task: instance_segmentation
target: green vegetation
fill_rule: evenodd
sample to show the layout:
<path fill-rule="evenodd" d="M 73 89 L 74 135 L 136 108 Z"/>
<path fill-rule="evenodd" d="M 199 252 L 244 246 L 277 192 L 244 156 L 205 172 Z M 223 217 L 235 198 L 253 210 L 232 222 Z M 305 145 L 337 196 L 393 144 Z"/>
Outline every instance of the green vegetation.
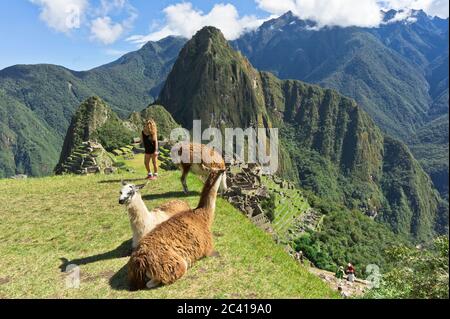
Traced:
<path fill-rule="evenodd" d="M 390 267 L 390 260 L 385 250 L 392 247 L 393 243 L 407 242 L 406 239 L 394 234 L 386 226 L 376 222 L 357 211 L 351 211 L 343 209 L 329 213 L 325 216 L 319 230 L 315 232 L 308 232 L 303 234 L 293 241 L 293 247 L 298 251 L 302 250 L 307 258 L 312 261 L 316 267 L 334 272 L 338 266 L 344 266 L 350 262 L 355 265 L 358 272 L 357 276 L 364 276 L 367 264 L 377 264 L 381 269 L 385 270 Z"/>
<path fill-rule="evenodd" d="M 440 237 L 435 239 L 431 247 L 419 248 L 400 245 L 390 249 L 387 256 L 393 265 L 392 269 L 382 275 L 381 282 L 379 287 L 370 291 L 366 297 L 377 298 L 387 298 L 394 299 L 398 298 L 409 299 L 435 299 L 439 298 L 444 299 L 449 299 L 449 241 L 448 237 Z"/>
<path fill-rule="evenodd" d="M 286 188 L 281 188 L 273 179 L 263 176 L 262 179 L 263 184 L 266 186 L 270 193 L 270 198 L 266 204 L 268 208 L 262 207 L 269 214 L 269 218 L 273 223 L 272 227 L 280 238 L 284 238 L 284 237 L 292 224 L 291 222 L 310 207 L 302 192 L 297 188 L 292 189 Z"/>
<path fill-rule="evenodd" d="M 118 148 L 122 148 L 130 143 L 135 135 L 129 130 L 124 126 L 121 120 L 117 118 L 113 118 L 96 130 L 92 137 L 93 139 L 97 139 L 104 147 L 107 151 L 111 151 Z"/>
<path fill-rule="evenodd" d="M 126 267 L 131 235 L 128 216 L 117 202 L 121 179 L 134 180 L 145 177 L 141 155 L 126 163 L 137 170 L 135 174 L 127 173 L 118 175 L 62 176 L 30 179 L 21 181 L 0 180 L 0 201 L 4 204 L 1 211 L 0 240 L 1 269 L 0 298 L 36 297 L 41 298 L 333 298 L 338 297 L 326 284 L 299 265 L 279 246 L 274 243 L 269 235 L 260 230 L 225 200 L 218 199 L 215 220 L 213 227 L 215 245 L 220 257 L 202 259 L 191 267 L 186 276 L 172 285 L 149 291 L 129 292 L 126 287 Z M 162 171 L 158 181 L 149 185 L 143 191 L 143 197 L 148 207 L 152 208 L 174 198 L 181 198 L 188 201 L 193 208 L 197 204 L 202 184 L 195 175 L 189 175 L 188 182 L 193 191 L 187 196 L 183 195 L 179 179 L 180 171 Z M 66 275 L 59 270 L 67 264 L 67 260 L 79 265 L 81 278 L 80 289 L 68 289 L 65 285 Z"/>
<path fill-rule="evenodd" d="M 165 140 L 169 138 L 171 131 L 175 128 L 180 127 L 178 123 L 176 123 L 172 116 L 163 106 L 157 105 L 150 105 L 149 107 L 140 112 L 133 112 L 128 120 L 136 136 L 140 136 L 145 121 L 150 118 L 154 119 L 157 124 L 158 132 L 158 139 Z"/>
<path fill-rule="evenodd" d="M 447 202 L 449 198 L 448 192 L 449 162 L 448 158 L 449 150 L 449 133 L 448 129 L 449 125 L 449 116 L 448 113 L 423 126 L 412 138 L 410 142 L 412 151 L 426 171 L 430 174 L 434 184 Z"/>
<path fill-rule="evenodd" d="M 58 161 L 58 157 L 66 133 L 76 109 L 83 101 L 92 96 L 99 96 L 118 114 L 124 118 L 134 111 L 141 110 L 154 100 L 185 40 L 180 38 L 170 37 L 156 42 L 150 42 L 136 52 L 131 52 L 114 62 L 86 72 L 76 72 L 56 65 L 19 65 L 0 70 L 0 130 L 0 144 L 0 177 L 7 177 L 19 173 L 37 176 L 50 174 Z"/>
<path fill-rule="evenodd" d="M 270 222 L 273 222 L 275 218 L 275 211 L 277 206 L 276 203 L 276 198 L 275 194 L 271 193 L 268 198 L 261 203 L 261 207 L 264 211 L 266 215 Z"/>
<path fill-rule="evenodd" d="M 4 178 L 21 173 L 27 173 L 37 176 L 49 174 L 53 171 L 62 144 L 45 122 L 35 117 L 32 111 L 23 104 L 7 96 L 1 88 L 0 91 L 0 178 Z"/>

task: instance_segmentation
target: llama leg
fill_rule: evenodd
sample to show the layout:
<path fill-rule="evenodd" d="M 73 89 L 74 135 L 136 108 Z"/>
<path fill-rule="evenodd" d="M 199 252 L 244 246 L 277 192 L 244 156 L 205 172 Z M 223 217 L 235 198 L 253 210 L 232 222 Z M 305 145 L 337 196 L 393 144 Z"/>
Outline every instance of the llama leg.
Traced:
<path fill-rule="evenodd" d="M 146 287 L 149 289 L 152 289 L 157 287 L 162 283 L 156 280 L 152 279 L 146 283 Z"/>
<path fill-rule="evenodd" d="M 133 236 L 132 241 L 132 251 L 134 251 L 137 247 L 139 243 L 139 238 L 137 236 Z"/>
<path fill-rule="evenodd" d="M 144 158 L 144 162 L 148 175 L 151 171 L 150 169 L 150 165 L 151 155 L 150 154 L 145 154 Z"/>
<path fill-rule="evenodd" d="M 213 249 L 207 253 L 206 256 L 207 257 L 220 257 L 220 253 L 217 251 Z"/>
<path fill-rule="evenodd" d="M 214 249 L 212 235 L 211 237 L 205 251 L 205 256 L 208 257 L 217 257 L 221 255 L 216 251 Z"/>
<path fill-rule="evenodd" d="M 166 285 L 174 283 L 176 281 L 185 275 L 187 271 L 188 266 L 188 262 L 185 259 L 180 256 L 177 255 L 170 259 L 172 260 L 167 265 L 166 269 L 170 269 L 171 271 L 163 274 L 162 278 L 161 279 L 161 283 L 165 284 Z"/>
<path fill-rule="evenodd" d="M 189 191 L 188 188 L 186 181 L 186 178 L 189 172 L 190 168 L 190 166 L 183 166 L 182 169 L 181 183 L 182 183 L 184 193 L 187 194 L 188 194 Z"/>
<path fill-rule="evenodd" d="M 220 194 L 223 195 L 226 191 L 227 193 L 227 185 L 226 178 L 226 174 L 225 172 L 222 176 L 221 180 L 220 189 Z"/>

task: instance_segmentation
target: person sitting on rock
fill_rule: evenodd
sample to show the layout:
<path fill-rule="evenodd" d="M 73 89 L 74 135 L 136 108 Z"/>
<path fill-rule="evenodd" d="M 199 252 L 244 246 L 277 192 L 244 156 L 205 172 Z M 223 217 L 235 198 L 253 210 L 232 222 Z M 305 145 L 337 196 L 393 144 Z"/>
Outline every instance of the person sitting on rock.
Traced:
<path fill-rule="evenodd" d="M 145 150 L 145 159 L 144 161 L 147 172 L 147 179 L 153 180 L 158 177 L 158 163 L 157 165 L 158 149 L 157 127 L 154 120 L 150 118 L 146 122 L 143 129 L 142 134 L 142 142 L 144 146 Z M 152 160 L 153 166 L 153 173 L 151 172 L 150 165 L 150 160 Z"/>
<path fill-rule="evenodd" d="M 347 280 L 350 282 L 354 282 L 355 278 L 355 270 L 352 264 L 350 263 L 348 263 L 346 271 L 347 276 Z"/>

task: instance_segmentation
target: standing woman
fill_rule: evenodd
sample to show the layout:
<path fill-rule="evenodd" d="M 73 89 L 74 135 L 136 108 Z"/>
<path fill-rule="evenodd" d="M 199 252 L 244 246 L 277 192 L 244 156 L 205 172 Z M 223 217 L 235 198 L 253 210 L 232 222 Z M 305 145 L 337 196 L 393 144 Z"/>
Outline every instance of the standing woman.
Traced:
<path fill-rule="evenodd" d="M 145 166 L 148 174 L 146 179 L 155 180 L 158 176 L 158 167 L 157 162 L 158 150 L 158 146 L 157 129 L 155 121 L 152 119 L 148 119 L 145 124 L 142 133 L 142 139 L 145 150 Z M 150 165 L 150 160 L 152 160 L 153 166 L 153 173 L 151 172 Z"/>

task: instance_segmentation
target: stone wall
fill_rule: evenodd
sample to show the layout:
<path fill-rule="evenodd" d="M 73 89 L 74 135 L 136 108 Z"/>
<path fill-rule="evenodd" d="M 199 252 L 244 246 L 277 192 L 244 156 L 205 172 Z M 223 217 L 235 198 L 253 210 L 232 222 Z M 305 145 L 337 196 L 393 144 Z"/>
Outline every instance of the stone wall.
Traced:
<path fill-rule="evenodd" d="M 270 198 L 267 188 L 262 184 L 261 179 L 262 172 L 259 166 L 250 164 L 244 165 L 238 165 L 230 166 L 227 171 L 227 179 L 228 191 L 222 196 L 226 199 L 235 207 L 241 211 L 259 227 L 273 234 L 270 221 L 267 217 L 262 207 L 262 202 Z"/>

